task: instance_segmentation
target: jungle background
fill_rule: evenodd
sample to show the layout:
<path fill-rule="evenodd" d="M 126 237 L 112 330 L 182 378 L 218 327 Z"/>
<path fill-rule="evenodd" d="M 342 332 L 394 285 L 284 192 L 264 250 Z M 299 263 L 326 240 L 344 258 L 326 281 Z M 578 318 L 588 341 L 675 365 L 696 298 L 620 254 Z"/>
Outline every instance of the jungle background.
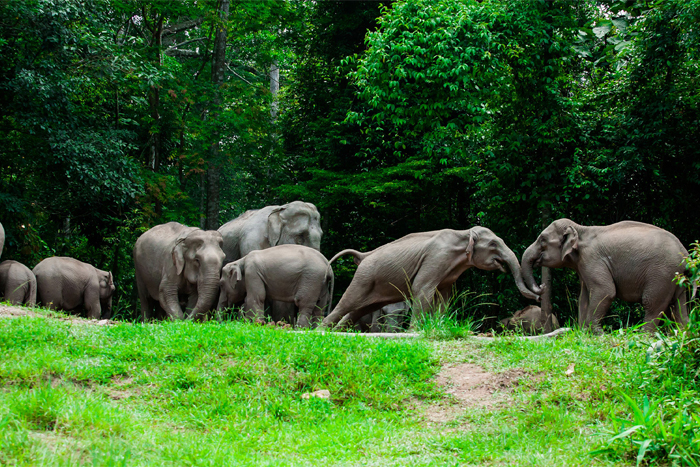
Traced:
<path fill-rule="evenodd" d="M 488 226 L 520 256 L 548 222 L 564 216 L 587 226 L 633 219 L 670 229 L 687 247 L 699 237 L 700 167 L 700 0 L 541 0 L 281 1 L 1 0 L 0 5 L 0 219 L 8 235 L 2 258 L 18 260 L 31 267 L 51 255 L 72 256 L 114 273 L 117 288 L 114 311 L 125 320 L 135 318 L 136 299 L 131 251 L 136 238 L 150 227 L 170 220 L 213 230 L 246 210 L 298 199 L 314 203 L 320 211 L 324 233 L 322 251 L 329 257 L 343 248 L 369 250 L 414 231 Z M 529 303 L 519 295 L 510 275 L 470 270 L 458 282 L 459 288 L 496 305 L 476 308 L 474 314 L 503 317 Z M 575 316 L 578 283 L 574 272 L 555 271 L 553 302 L 561 322 Z M 636 309 L 618 304 L 612 319 L 624 324 L 642 318 Z M 340 261 L 336 269 L 338 295 L 352 277 L 351 261 Z"/>

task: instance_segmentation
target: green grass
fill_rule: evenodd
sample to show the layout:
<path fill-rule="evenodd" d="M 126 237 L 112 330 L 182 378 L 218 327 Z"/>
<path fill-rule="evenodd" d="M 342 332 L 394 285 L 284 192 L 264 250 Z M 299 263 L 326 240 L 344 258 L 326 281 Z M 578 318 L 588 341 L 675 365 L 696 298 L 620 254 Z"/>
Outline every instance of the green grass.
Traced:
<path fill-rule="evenodd" d="M 687 418 L 696 415 L 694 379 L 673 365 L 674 383 L 686 386 L 677 394 L 657 377 L 663 356 L 647 363 L 646 347 L 654 337 L 628 331 L 596 336 L 574 330 L 555 340 L 527 341 L 511 336 L 490 341 L 460 340 L 382 340 L 323 333 L 301 333 L 238 322 L 125 324 L 103 327 L 39 317 L 0 320 L 0 465 L 362 465 L 636 465 L 643 434 L 688 426 Z M 433 378 L 443 364 L 475 363 L 492 373 L 517 371 L 521 379 L 494 407 L 461 406 L 438 389 Z M 641 461 L 683 465 L 698 451 L 692 441 L 681 446 L 691 453 L 684 458 L 665 449 L 659 435 L 649 443 Z M 658 422 L 646 431 L 637 428 L 632 435 L 610 439 L 630 428 L 644 408 L 645 395 Z M 453 408 L 457 418 L 440 424 L 427 422 L 425 413 L 438 404 Z M 303 393 L 329 389 L 332 399 L 301 399 Z M 686 402 L 681 410 L 669 411 L 669 401 Z"/>

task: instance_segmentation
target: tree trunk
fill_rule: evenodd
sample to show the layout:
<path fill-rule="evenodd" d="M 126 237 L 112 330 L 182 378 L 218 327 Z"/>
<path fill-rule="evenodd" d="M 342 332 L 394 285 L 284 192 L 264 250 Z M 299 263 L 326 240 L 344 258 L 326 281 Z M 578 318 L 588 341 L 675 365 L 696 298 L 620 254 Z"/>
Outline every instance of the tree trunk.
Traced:
<path fill-rule="evenodd" d="M 212 135 L 213 139 L 210 149 L 210 157 L 206 175 L 207 182 L 206 186 L 207 194 L 205 227 L 209 230 L 216 230 L 219 226 L 220 187 L 219 185 L 221 168 L 220 167 L 220 135 L 218 131 L 214 131 Z M 217 26 L 212 64 L 212 82 L 219 89 L 223 83 L 226 64 L 226 59 L 225 55 L 226 49 L 227 30 L 225 26 L 229 13 L 229 0 L 222 0 L 219 15 L 222 23 Z M 219 94 L 220 90 L 216 88 L 215 93 L 211 118 L 215 122 L 220 109 L 222 100 Z"/>
<path fill-rule="evenodd" d="M 276 119 L 278 112 L 278 104 L 277 97 L 279 90 L 279 69 L 276 59 L 272 64 L 270 70 L 270 90 L 272 97 L 271 114 L 273 121 Z"/>

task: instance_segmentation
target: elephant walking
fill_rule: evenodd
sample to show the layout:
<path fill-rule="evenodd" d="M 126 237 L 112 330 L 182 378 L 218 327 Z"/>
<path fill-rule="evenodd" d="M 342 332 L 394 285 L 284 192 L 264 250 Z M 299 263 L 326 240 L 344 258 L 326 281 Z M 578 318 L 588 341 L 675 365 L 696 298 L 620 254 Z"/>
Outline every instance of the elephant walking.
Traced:
<path fill-rule="evenodd" d="M 560 219 L 551 223 L 527 249 L 522 258 L 522 274 L 528 289 L 537 294 L 542 294 L 542 288 L 536 284 L 533 275 L 533 267 L 570 268 L 577 272 L 581 287 L 579 299 L 579 325 L 591 327 L 600 332 L 600 322 L 605 316 L 613 300 L 617 298 L 630 302 L 642 303 L 645 310 L 645 330 L 655 330 L 661 314 L 670 310 L 670 318 L 680 323 L 687 323 L 686 295 L 684 290 L 673 282 L 676 273 L 682 274 L 685 270 L 680 261 L 689 253 L 672 233 L 653 225 L 632 221 L 625 221 L 606 226 L 582 226 L 568 219 Z"/>
<path fill-rule="evenodd" d="M 333 272 L 326 258 L 318 251 L 302 245 L 280 245 L 268 249 L 252 251 L 244 257 L 224 266 L 220 283 L 220 292 L 219 309 L 230 307 L 246 299 L 244 309 L 246 318 L 256 321 L 263 320 L 264 305 L 266 298 L 277 301 L 295 304 L 299 310 L 296 322 L 298 327 L 307 328 L 321 321 L 325 308 L 330 306 L 333 290 L 334 279 Z"/>
<path fill-rule="evenodd" d="M 224 265 L 237 260 L 256 250 L 261 250 L 279 245 L 288 244 L 303 245 L 320 251 L 321 240 L 323 232 L 320 225 L 320 215 L 315 205 L 301 201 L 294 201 L 289 204 L 268 206 L 258 210 L 250 210 L 220 227 L 218 231 L 223 235 L 223 249 L 226 256 Z M 291 322 L 291 317 L 294 313 L 294 305 L 286 303 L 272 302 L 272 315 L 275 322 L 285 318 Z"/>
<path fill-rule="evenodd" d="M 467 230 L 459 231 L 448 229 L 410 234 L 369 252 L 363 253 L 353 250 L 344 250 L 334 256 L 330 262 L 345 254 L 353 254 L 358 268 L 349 286 L 336 307 L 322 322 L 326 326 L 357 323 L 361 317 L 391 303 L 399 302 L 408 298 L 412 299 L 412 321 L 416 319 L 418 313 L 424 313 L 435 305 L 436 294 L 439 301 L 447 302 L 454 283 L 465 270 L 474 267 L 485 270 L 505 270 L 504 265 L 509 267 L 522 294 L 528 298 L 537 299 L 538 295 L 527 288 L 523 282 L 517 257 L 500 238 L 487 228 L 477 226 Z"/>
<path fill-rule="evenodd" d="M 87 317 L 91 319 L 110 318 L 112 311 L 112 299 L 115 289 L 111 272 L 102 271 L 89 264 L 70 257 L 50 257 L 41 261 L 33 270 L 37 283 L 37 294 L 39 301 L 43 306 L 56 309 L 70 311 L 83 305 L 87 313 Z"/>
<path fill-rule="evenodd" d="M 37 292 L 37 283 L 36 278 L 30 269 L 21 263 L 11 260 L 7 260 L 0 263 L 0 293 L 3 294 L 4 300 L 16 305 L 20 305 L 25 304 L 32 307 L 36 304 Z"/>
<path fill-rule="evenodd" d="M 222 249 L 223 241 L 221 234 L 216 231 L 206 231 L 174 222 L 155 226 L 140 236 L 135 244 L 133 253 L 136 279 L 143 321 L 151 319 L 153 310 L 164 311 L 170 319 L 181 319 L 185 318 L 179 300 L 186 301 L 191 318 L 201 319 L 215 306 L 221 270 L 225 256 Z"/>

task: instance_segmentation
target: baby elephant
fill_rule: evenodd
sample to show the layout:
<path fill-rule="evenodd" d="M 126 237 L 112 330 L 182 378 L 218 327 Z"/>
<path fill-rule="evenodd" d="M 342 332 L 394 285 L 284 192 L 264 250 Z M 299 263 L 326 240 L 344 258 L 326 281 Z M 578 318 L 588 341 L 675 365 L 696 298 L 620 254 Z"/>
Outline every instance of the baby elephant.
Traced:
<path fill-rule="evenodd" d="M 34 306 L 36 302 L 37 292 L 37 286 L 36 279 L 31 270 L 21 263 L 11 260 L 7 260 L 0 263 L 0 293 L 3 294 L 4 300 L 16 305 L 20 305 L 25 304 L 29 306 Z"/>
<path fill-rule="evenodd" d="M 51 257 L 43 260 L 33 269 L 37 282 L 38 295 L 40 303 L 47 307 L 69 311 L 84 305 L 88 318 L 95 319 L 100 319 L 104 311 L 105 318 L 110 318 L 112 310 L 112 296 L 115 290 L 111 272 L 102 271 L 91 265 L 69 257 Z"/>
<path fill-rule="evenodd" d="M 258 321 L 264 318 L 264 304 L 266 299 L 293 303 L 298 307 L 297 326 L 305 329 L 321 321 L 326 307 L 330 307 L 333 292 L 334 276 L 327 259 L 317 250 L 301 245 L 284 244 L 262 250 L 252 251 L 242 258 L 226 265 L 223 269 L 220 284 L 220 292 L 219 309 L 230 307 L 244 300 L 244 314 L 247 319 Z"/>
<path fill-rule="evenodd" d="M 553 313 L 547 316 L 539 306 L 530 305 L 516 312 L 512 317 L 501 320 L 501 324 L 505 329 L 512 330 L 523 330 L 525 334 L 532 335 L 542 333 L 549 333 L 561 327 L 556 317 Z"/>

